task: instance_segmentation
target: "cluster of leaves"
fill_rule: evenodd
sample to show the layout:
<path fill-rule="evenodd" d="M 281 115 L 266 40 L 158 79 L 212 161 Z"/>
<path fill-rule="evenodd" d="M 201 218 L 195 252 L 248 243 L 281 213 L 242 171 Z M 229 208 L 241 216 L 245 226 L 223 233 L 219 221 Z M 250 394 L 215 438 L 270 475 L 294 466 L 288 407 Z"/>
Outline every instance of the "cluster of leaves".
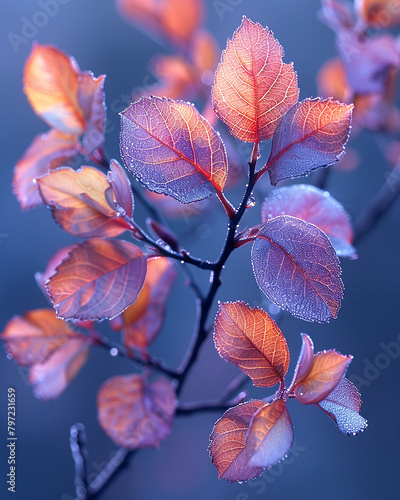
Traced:
<path fill-rule="evenodd" d="M 291 384 L 286 388 L 284 379 L 289 365 L 289 351 L 285 338 L 277 325 L 264 310 L 250 307 L 242 302 L 221 303 L 215 323 L 214 338 L 216 347 L 221 357 L 237 366 L 252 379 L 254 385 L 258 387 L 271 387 L 279 383 L 280 387 L 269 403 L 264 400 L 252 400 L 229 409 L 215 425 L 211 436 L 210 453 L 220 477 L 232 481 L 245 481 L 259 476 L 265 468 L 270 467 L 285 457 L 293 443 L 293 427 L 286 404 L 287 398 L 295 398 L 304 405 L 313 404 L 323 410 L 338 426 L 343 433 L 355 435 L 367 427 L 367 421 L 358 414 L 361 404 L 360 395 L 352 383 L 347 379 L 343 378 L 352 357 L 343 355 L 333 350 L 320 352 L 315 354 L 312 341 L 307 335 L 302 334 L 302 346 Z"/>
<path fill-rule="evenodd" d="M 353 102 L 355 106 L 353 123 L 356 132 L 364 128 L 376 131 L 384 131 L 390 134 L 397 134 L 400 130 L 400 115 L 394 103 L 396 76 L 400 63 L 399 41 L 390 33 L 384 31 L 400 23 L 399 2 L 390 0 L 355 0 L 354 9 L 348 4 L 337 0 L 322 0 L 322 18 L 335 33 L 338 56 L 326 62 L 319 72 L 317 79 L 320 94 L 324 96 L 332 96 L 344 102 Z"/>
<path fill-rule="evenodd" d="M 111 378 L 105 382 L 98 393 L 98 413 L 101 426 L 116 443 L 128 449 L 156 446 L 169 434 L 179 402 L 179 391 L 208 333 L 207 323 L 225 262 L 236 248 L 252 242 L 251 258 L 256 282 L 265 295 L 281 308 L 306 321 L 326 322 L 337 316 L 343 294 L 339 257 L 355 257 L 350 220 L 343 207 L 326 192 L 305 184 L 276 189 L 263 202 L 260 225 L 238 231 L 238 226 L 246 210 L 252 207 L 250 200 L 255 183 L 267 172 L 273 185 L 284 179 L 303 176 L 317 168 L 329 166 L 340 158 L 349 134 L 353 106 L 327 98 L 300 100 L 294 65 L 283 63 L 283 49 L 268 28 L 245 18 L 222 54 L 211 90 L 214 113 L 236 139 L 253 144 L 245 193 L 239 207 L 235 209 L 224 195 L 231 163 L 220 135 L 192 104 L 168 97 L 144 96 L 121 113 L 120 153 L 125 166 L 149 191 L 170 197 L 181 204 L 192 204 L 212 196 L 220 201 L 228 219 L 228 234 L 219 258 L 214 263 L 191 256 L 180 245 L 177 237 L 157 221 L 148 224 L 157 241 L 135 222 L 132 189 L 126 173 L 116 159 L 108 162 L 103 148 L 105 113 L 102 76 L 96 79 L 89 73 L 81 73 L 75 61 L 55 47 L 35 45 L 24 70 L 24 89 L 35 112 L 54 128 L 46 135 L 37 137 L 15 169 L 14 188 L 23 209 L 46 203 L 57 223 L 67 232 L 85 240 L 60 251 L 49 261 L 46 271 L 36 279 L 55 309 L 38 310 L 11 319 L 2 335 L 10 355 L 19 363 L 30 366 L 30 379 L 39 398 L 50 399 L 59 395 L 84 363 L 92 344 L 110 348 L 113 344 L 95 330 L 95 321 L 109 320 L 111 328 L 122 333 L 122 344 L 115 352 L 170 377 L 151 380 L 149 372 Z M 289 361 L 288 348 L 280 330 L 264 311 L 239 303 L 221 304 L 215 325 L 215 342 L 221 356 L 239 366 L 259 386 L 268 387 L 281 383 L 272 403 L 252 401 L 229 410 L 214 428 L 210 450 L 220 476 L 232 480 L 250 479 L 285 455 L 292 442 L 292 429 L 285 401 L 291 396 L 306 404 L 318 404 L 347 434 L 364 430 L 366 423 L 358 414 L 361 400 L 355 388 L 343 377 L 351 358 L 332 351 L 314 354 L 311 340 L 303 335 L 303 346 L 292 384 L 287 389 L 284 380 Z M 173 261 L 211 271 L 209 293 L 199 293 L 200 318 L 193 350 L 177 372 L 152 359 L 148 348 L 161 329 L 166 304 L 176 273 Z M 190 58 L 195 62 L 197 29 L 201 2 L 164 1 L 160 2 L 119 1 L 121 11 L 149 29 L 168 38 L 178 48 L 191 46 Z M 79 153 L 108 169 L 106 173 L 86 164 L 75 170 L 65 164 Z M 257 170 L 260 142 L 272 139 L 269 159 Z M 138 244 L 116 238 L 127 232 Z M 233 451 L 233 441 L 240 441 L 240 448 Z"/>

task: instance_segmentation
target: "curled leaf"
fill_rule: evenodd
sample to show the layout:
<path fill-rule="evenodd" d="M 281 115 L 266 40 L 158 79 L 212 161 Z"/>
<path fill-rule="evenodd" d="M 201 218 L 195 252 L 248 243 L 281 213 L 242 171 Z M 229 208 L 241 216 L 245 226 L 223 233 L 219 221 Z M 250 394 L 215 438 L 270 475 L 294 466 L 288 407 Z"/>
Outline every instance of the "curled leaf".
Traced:
<path fill-rule="evenodd" d="M 227 47 L 222 54 L 221 62 L 216 70 L 214 83 L 212 90 L 214 108 L 219 118 L 226 124 L 233 135 L 244 142 L 260 142 L 271 137 L 284 113 L 298 100 L 299 90 L 297 84 L 297 77 L 292 64 L 286 64 L 282 63 L 283 49 L 270 30 L 244 17 L 241 25 L 234 35 L 232 40 L 228 40 Z"/>
<path fill-rule="evenodd" d="M 272 140 L 271 152 L 267 164 L 271 182 L 274 186 L 282 179 L 302 176 L 317 168 L 330 165 L 338 160 L 344 150 L 344 146 L 349 136 L 353 104 L 347 105 L 328 99 L 307 99 L 296 104 L 285 114 L 277 127 Z"/>
<path fill-rule="evenodd" d="M 315 225 L 326 233 L 335 249 L 338 256 L 347 257 L 353 257 L 355 254 L 355 248 L 351 245 L 353 238 L 353 230 L 350 221 L 350 217 L 344 209 L 342 205 L 338 202 L 327 192 L 310 185 L 292 185 L 294 186 L 285 187 L 272 191 L 264 201 L 261 210 L 262 223 L 266 223 L 270 219 L 279 215 L 288 215 L 293 216 Z"/>
<path fill-rule="evenodd" d="M 220 304 L 214 327 L 214 341 L 218 352 L 222 358 L 237 366 L 252 379 L 254 385 L 260 387 L 270 387 L 282 381 L 287 371 L 289 364 L 289 353 L 286 341 L 281 331 L 277 325 L 264 310 L 257 308 L 252 308 L 242 302 Z"/>
<path fill-rule="evenodd" d="M 338 426 L 341 432 L 350 435 L 355 435 L 367 428 L 367 421 L 359 415 L 361 404 L 361 396 L 355 387 L 348 379 L 343 378 L 331 393 L 323 400 L 317 404 Z"/>
<path fill-rule="evenodd" d="M 252 249 L 252 259 L 253 271 L 258 285 L 270 300 L 283 309 L 287 309 L 295 316 L 307 321 L 328 322 L 332 317 L 336 319 L 343 293 L 343 285 L 340 277 L 341 271 L 338 259 L 330 241 L 324 233 L 314 225 L 291 216 L 283 215 L 271 219 L 263 226 L 257 234 Z"/>
<path fill-rule="evenodd" d="M 312 340 L 309 336 L 305 334 L 301 334 L 302 338 L 302 345 L 298 360 L 296 366 L 292 382 L 289 390 L 293 387 L 301 383 L 307 376 L 311 368 L 313 360 L 314 352 L 314 346 Z"/>
<path fill-rule="evenodd" d="M 249 427 L 246 438 L 246 454 L 248 461 L 248 466 L 254 466 L 266 468 L 272 466 L 280 460 L 286 455 L 293 443 L 293 426 L 285 403 L 282 399 L 277 399 L 270 404 L 266 404 L 255 413 Z"/>
<path fill-rule="evenodd" d="M 319 403 L 328 396 L 339 383 L 346 371 L 348 366 L 352 359 L 352 356 L 346 356 L 339 353 L 333 349 L 315 354 L 313 357 L 311 366 L 307 374 L 303 380 L 294 387 L 293 391 L 295 396 L 301 403 L 306 404 Z"/>
<path fill-rule="evenodd" d="M 177 402 L 174 390 L 171 383 L 166 378 L 159 378 L 152 383 L 148 382 L 145 377 L 135 374 L 124 376 L 118 376 L 108 379 L 100 388 L 97 398 L 98 418 L 101 426 L 110 438 L 119 445 L 129 449 L 152 447 L 158 448 L 161 441 L 169 435 L 172 427 Z"/>
<path fill-rule="evenodd" d="M 39 135 L 35 138 L 20 161 L 16 164 L 12 183 L 14 192 L 23 210 L 29 209 L 44 203 L 38 191 L 35 180 L 43 176 L 53 169 L 66 163 L 78 154 L 79 144 L 76 136 L 65 134 L 56 130 L 50 130 L 48 133 Z"/>
<path fill-rule="evenodd" d="M 152 191 L 170 195 L 182 203 L 190 203 L 201 200 L 222 191 L 226 180 L 228 167 L 225 149 L 219 136 L 193 106 L 187 103 L 154 97 L 148 97 L 139 100 L 121 113 L 122 127 L 120 142 L 121 155 L 128 169 L 134 173 L 140 182 Z"/>
<path fill-rule="evenodd" d="M 111 186 L 115 196 L 115 201 L 125 212 L 130 218 L 132 217 L 134 208 L 134 202 L 131 185 L 125 171 L 120 164 L 116 160 L 112 159 L 110 163 L 110 170 L 107 175 L 107 178 Z"/>
<path fill-rule="evenodd" d="M 106 196 L 107 190 L 113 191 L 105 174 L 92 167 L 83 166 L 77 171 L 70 168 L 60 168 L 37 180 L 39 191 L 45 203 L 51 207 L 53 215 L 56 221 L 63 229 L 71 234 L 84 238 L 99 236 L 115 237 L 121 234 L 129 228 L 128 224 L 115 207 L 111 206 Z"/>
<path fill-rule="evenodd" d="M 146 272 L 146 259 L 141 250 L 134 245 L 125 241 L 99 238 L 94 238 L 79 244 L 57 268 L 56 273 L 52 275 L 46 285 L 46 287 L 58 316 L 64 319 L 85 320 L 95 320 L 113 317 L 120 313 L 135 301 L 143 285 Z"/>
<path fill-rule="evenodd" d="M 226 411 L 222 418 L 218 420 L 214 426 L 210 439 L 209 451 L 213 462 L 217 469 L 219 477 L 232 481 L 246 481 L 257 477 L 265 470 L 261 467 L 253 466 L 249 466 L 247 462 L 245 437 L 254 414 L 266 405 L 263 401 L 253 400 L 236 406 Z"/>

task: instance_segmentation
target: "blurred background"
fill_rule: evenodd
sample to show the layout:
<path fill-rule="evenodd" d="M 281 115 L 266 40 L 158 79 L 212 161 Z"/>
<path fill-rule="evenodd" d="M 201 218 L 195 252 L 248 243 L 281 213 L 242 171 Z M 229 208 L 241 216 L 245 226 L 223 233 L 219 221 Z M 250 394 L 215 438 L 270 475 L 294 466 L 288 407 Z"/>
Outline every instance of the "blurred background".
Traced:
<path fill-rule="evenodd" d="M 218 412 L 177 418 L 171 435 L 161 445 L 159 450 L 147 449 L 139 452 L 97 498 L 106 499 L 245 500 L 289 498 L 298 494 L 310 500 L 397 498 L 399 486 L 398 455 L 400 433 L 396 420 L 400 407 L 398 391 L 400 356 L 389 357 L 385 350 L 390 343 L 396 343 L 400 352 L 399 298 L 400 204 L 399 200 L 358 246 L 358 261 L 342 260 L 345 295 L 338 318 L 327 325 L 309 324 L 285 315 L 280 325 L 288 341 L 292 359 L 289 378 L 300 348 L 300 332 L 311 334 L 317 350 L 332 348 L 354 356 L 347 375 L 357 381 L 364 401 L 361 413 L 369 422 L 368 430 L 355 438 L 344 436 L 326 416 L 315 408 L 288 402 L 295 431 L 295 444 L 289 458 L 252 482 L 232 485 L 219 479 L 207 453 L 208 439 L 214 423 L 222 415 Z M 47 261 L 57 249 L 76 240 L 56 226 L 45 207 L 22 213 L 11 189 L 12 169 L 35 136 L 48 128 L 32 111 L 22 90 L 22 70 L 34 39 L 41 43 L 52 43 L 75 57 L 81 69 L 107 75 L 105 86 L 108 123 L 105 146 L 111 157 L 118 158 L 119 112 L 125 108 L 132 93 L 136 94 L 155 79 L 147 63 L 154 54 L 169 51 L 130 25 L 118 14 L 114 2 L 66 0 L 59 2 L 59 11 L 38 29 L 33 38 L 16 46 L 10 43 L 10 32 L 23 36 L 23 26 L 43 9 L 38 1 L 1 2 L 1 71 L 2 127 L 1 140 L 2 174 L 0 205 L 0 330 L 14 314 L 48 305 L 35 282 L 34 273 L 45 269 Z M 92 349 L 88 362 L 59 399 L 49 402 L 36 400 L 27 382 L 27 370 L 18 367 L 3 354 L 0 358 L 0 498 L 12 496 L 7 490 L 6 410 L 8 386 L 15 387 L 17 394 L 17 476 L 16 499 L 67 500 L 74 498 L 74 468 L 69 446 L 69 428 L 80 421 L 86 425 L 91 478 L 108 462 L 117 447 L 102 431 L 96 419 L 96 393 L 102 382 L 112 375 L 133 373 L 132 363 L 111 357 L 105 350 Z M 315 77 L 322 64 L 335 54 L 334 35 L 317 17 L 319 1 L 274 0 L 206 0 L 206 26 L 215 36 L 221 49 L 240 23 L 243 15 L 270 27 L 285 49 L 285 62 L 294 61 L 302 97 L 317 96 Z M 363 132 L 352 145 L 360 153 L 360 167 L 349 172 L 333 172 L 326 187 L 354 218 L 387 178 L 389 168 L 372 133 Z M 164 329 L 151 350 L 172 367 L 177 367 L 190 341 L 194 322 L 194 301 L 180 277 L 171 296 Z M 219 359 L 210 338 L 201 352 L 200 358 L 185 387 L 183 401 L 197 401 L 217 397 L 239 370 Z M 216 259 L 224 239 L 226 220 L 220 207 L 215 205 L 209 213 L 197 218 L 192 216 L 172 225 L 181 235 L 183 245 L 194 254 L 209 259 Z M 244 300 L 253 305 L 266 305 L 252 275 L 248 246 L 244 246 L 234 254 L 227 265 L 218 298 L 222 300 Z M 246 216 L 244 224 L 259 224 L 261 202 L 268 189 L 266 180 L 256 194 L 256 205 Z M 244 187 L 239 185 L 229 196 L 236 204 Z M 252 397 L 266 397 L 265 392 L 246 386 Z M 137 203 L 138 220 L 146 217 L 143 206 Z M 240 147 L 243 163 L 248 159 L 249 149 Z M 204 287 L 208 276 L 197 276 Z M 114 332 L 109 337 L 119 340 Z"/>

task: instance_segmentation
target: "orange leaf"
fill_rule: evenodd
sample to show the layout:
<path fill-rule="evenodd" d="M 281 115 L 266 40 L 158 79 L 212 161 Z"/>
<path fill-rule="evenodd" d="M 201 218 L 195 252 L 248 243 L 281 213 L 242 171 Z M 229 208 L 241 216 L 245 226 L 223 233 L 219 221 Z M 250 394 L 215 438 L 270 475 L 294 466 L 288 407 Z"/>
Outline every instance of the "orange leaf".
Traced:
<path fill-rule="evenodd" d="M 123 327 L 123 337 L 124 345 L 130 348 L 146 349 L 157 335 L 162 326 L 165 313 L 166 301 L 170 292 L 173 283 L 176 277 L 176 270 L 174 264 L 168 259 L 163 257 L 147 259 L 147 271 L 145 281 L 142 289 L 135 303 L 130 306 L 122 313 Z"/>
<path fill-rule="evenodd" d="M 77 171 L 70 168 L 60 168 L 37 180 L 39 191 L 45 203 L 50 206 L 56 222 L 66 231 L 73 235 L 85 238 L 100 236 L 114 237 L 119 235 L 128 229 L 129 225 L 115 208 L 110 205 L 106 194 L 107 190 L 112 192 L 112 188 L 105 174 L 92 167 L 83 166 Z"/>
<path fill-rule="evenodd" d="M 67 258 L 70 253 L 76 246 L 76 244 L 72 244 L 74 245 L 69 245 L 58 250 L 51 258 L 48 262 L 45 271 L 42 273 L 39 272 L 35 273 L 35 279 L 38 285 L 46 297 L 49 298 L 47 291 L 45 286 L 48 279 L 55 273 L 56 269 L 61 263 L 61 262 Z"/>
<path fill-rule="evenodd" d="M 47 400 L 56 398 L 65 390 L 69 383 L 76 375 L 85 363 L 88 356 L 90 347 L 93 342 L 91 338 L 82 336 L 82 338 L 73 338 L 67 341 L 61 348 L 57 350 L 43 363 L 38 362 L 31 366 L 29 377 L 29 383 L 33 385 L 33 390 L 36 397 L 40 399 Z"/>
<path fill-rule="evenodd" d="M 201 24 L 203 16 L 203 4 L 202 0 L 118 0 L 117 4 L 121 14 L 140 28 L 157 36 L 167 37 L 172 43 L 180 44 L 188 42 L 196 28 Z"/>
<path fill-rule="evenodd" d="M 372 27 L 379 29 L 385 29 L 393 27 L 400 23 L 400 0 L 356 0 L 355 5 L 359 17 Z"/>
<path fill-rule="evenodd" d="M 38 309 L 26 313 L 23 317 L 19 316 L 15 316 L 8 322 L 4 331 L 1 336 L 6 344 L 7 350 L 20 365 L 30 365 L 37 362 L 43 362 L 55 351 L 65 344 L 69 340 L 74 337 L 80 338 L 83 336 L 73 331 L 68 324 L 62 320 L 57 318 L 55 312 L 50 309 Z"/>
<path fill-rule="evenodd" d="M 330 97 L 341 102 L 350 102 L 352 92 L 348 84 L 345 70 L 341 61 L 339 58 L 335 57 L 336 58 L 329 59 L 320 69 L 317 75 L 318 94 L 326 98 Z"/>
<path fill-rule="evenodd" d="M 217 350 L 221 357 L 237 366 L 245 373 L 252 378 L 254 385 L 260 387 L 270 387 L 282 381 L 287 371 L 289 364 L 289 353 L 286 341 L 281 331 L 277 325 L 264 310 L 257 308 L 251 308 L 243 302 L 221 303 L 219 309 L 215 323 L 214 339 Z"/>
<path fill-rule="evenodd" d="M 171 383 L 166 378 L 159 378 L 152 383 L 148 382 L 144 376 L 135 375 L 117 376 L 109 379 L 101 386 L 97 397 L 98 417 L 100 424 L 110 438 L 119 445 L 129 449 L 152 447 L 158 448 L 161 441 L 167 437 L 171 430 L 177 402 L 174 390 Z"/>
<path fill-rule="evenodd" d="M 212 83 L 215 69 L 218 63 L 219 49 L 216 41 L 210 32 L 204 29 L 199 29 L 194 33 L 192 43 L 192 48 L 191 48 L 193 64 L 199 74 L 200 80 L 207 85 Z"/>
<path fill-rule="evenodd" d="M 15 167 L 13 181 L 13 190 L 19 201 L 23 210 L 30 209 L 43 203 L 42 199 L 39 194 L 35 180 L 49 172 L 51 170 L 61 165 L 78 154 L 78 143 L 77 136 L 64 134 L 56 130 L 51 130 L 46 134 L 37 135 L 22 158 Z"/>
<path fill-rule="evenodd" d="M 83 112 L 78 102 L 79 68 L 75 60 L 60 50 L 50 45 L 43 45 L 35 44 L 25 65 L 24 72 L 24 90 L 32 107 L 37 114 L 52 127 L 68 134 L 82 134 L 86 128 Z"/>
<path fill-rule="evenodd" d="M 138 247 L 126 241 L 95 238 L 86 241 L 74 248 L 67 258 L 57 268 L 56 272 L 49 280 L 46 286 L 58 316 L 64 319 L 72 319 L 95 320 L 114 317 L 135 301 L 143 285 L 146 272 L 146 258 Z"/>
<path fill-rule="evenodd" d="M 273 465 L 283 458 L 289 450 L 293 442 L 293 428 L 289 413 L 283 400 L 278 399 L 273 402 L 262 407 L 254 416 L 250 425 L 246 438 L 246 453 L 248 460 L 248 466 L 269 467 Z"/>
<path fill-rule="evenodd" d="M 244 481 L 255 478 L 261 474 L 264 469 L 260 467 L 248 466 L 245 448 L 245 439 L 251 420 L 256 412 L 266 405 L 263 401 L 256 400 L 241 404 L 226 411 L 222 418 L 217 421 L 210 437 L 211 442 L 209 447 L 209 451 L 213 462 L 217 469 L 219 475 L 219 479 L 226 479 L 232 481 Z"/>
<path fill-rule="evenodd" d="M 173 99 L 192 99 L 195 95 L 195 88 L 196 84 L 194 71 L 190 64 L 183 58 L 179 56 L 163 55 L 157 55 L 150 60 L 149 65 L 153 73 L 159 78 L 159 82 L 149 88 L 147 94 L 161 97 L 165 97 Z"/>
<path fill-rule="evenodd" d="M 228 166 L 226 154 L 221 138 L 200 114 L 192 104 L 149 96 L 141 99 L 122 112 L 122 126 L 120 142 L 121 155 L 127 168 L 136 175 L 139 181 L 152 191 L 170 195 L 182 203 L 190 203 L 201 200 L 223 190 L 227 176 Z"/>
<path fill-rule="evenodd" d="M 221 62 L 216 71 L 214 84 L 212 89 L 214 108 L 218 116 L 228 127 L 233 135 L 244 142 L 260 142 L 271 137 L 284 113 L 298 100 L 299 90 L 297 86 L 297 77 L 292 64 L 286 64 L 282 63 L 283 49 L 268 28 L 264 28 L 260 25 L 244 17 L 241 25 L 235 33 L 232 41 L 228 40 L 227 48 L 223 51 Z"/>
<path fill-rule="evenodd" d="M 340 381 L 345 373 L 349 364 L 352 360 L 352 356 L 346 356 L 339 353 L 334 350 L 330 350 L 315 354 L 310 368 L 305 379 L 301 381 L 298 385 L 294 387 L 294 393 L 296 398 L 303 404 L 311 404 L 318 403 L 327 397 L 337 385 Z"/>

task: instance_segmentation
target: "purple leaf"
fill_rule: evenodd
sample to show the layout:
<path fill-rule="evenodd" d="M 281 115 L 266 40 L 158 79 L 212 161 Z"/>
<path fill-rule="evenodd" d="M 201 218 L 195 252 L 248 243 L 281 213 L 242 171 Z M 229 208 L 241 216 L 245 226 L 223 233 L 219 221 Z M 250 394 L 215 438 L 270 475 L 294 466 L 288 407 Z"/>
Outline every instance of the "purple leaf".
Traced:
<path fill-rule="evenodd" d="M 341 271 L 338 259 L 333 247 L 325 234 L 314 225 L 291 216 L 283 215 L 269 220 L 260 230 L 257 235 L 252 248 L 252 259 L 253 271 L 258 285 L 270 300 L 283 309 L 288 310 L 295 316 L 307 321 L 328 322 L 332 316 L 336 319 L 343 293 L 343 284 L 340 278 Z"/>
<path fill-rule="evenodd" d="M 275 185 L 282 179 L 302 176 L 317 168 L 330 165 L 338 160 L 344 150 L 344 146 L 348 139 L 353 105 L 342 104 L 329 98 L 324 100 L 320 98 L 307 99 L 296 104 L 284 115 L 277 128 L 272 139 L 271 153 L 266 166 L 262 171 L 268 168 L 271 183 Z"/>
<path fill-rule="evenodd" d="M 331 393 L 323 400 L 317 404 L 328 416 L 332 418 L 342 432 L 349 435 L 355 435 L 367 428 L 367 420 L 360 416 L 359 412 L 361 405 L 361 398 L 355 386 L 348 380 L 348 379 L 343 378 Z"/>
<path fill-rule="evenodd" d="M 311 223 L 315 225 L 325 232 L 330 240 L 335 249 L 338 256 L 345 257 L 355 257 L 355 248 L 351 245 L 353 238 L 353 232 L 349 216 L 340 203 L 338 202 L 327 192 L 310 185 L 301 184 L 280 188 L 275 190 L 264 200 L 261 211 L 262 222 L 265 223 L 271 218 L 281 215 L 290 215 Z"/>
<path fill-rule="evenodd" d="M 292 382 L 288 391 L 290 392 L 291 388 L 301 383 L 306 377 L 310 371 L 313 358 L 314 354 L 314 348 L 312 340 L 308 335 L 302 333 L 302 345 L 298 360 L 296 366 Z"/>

